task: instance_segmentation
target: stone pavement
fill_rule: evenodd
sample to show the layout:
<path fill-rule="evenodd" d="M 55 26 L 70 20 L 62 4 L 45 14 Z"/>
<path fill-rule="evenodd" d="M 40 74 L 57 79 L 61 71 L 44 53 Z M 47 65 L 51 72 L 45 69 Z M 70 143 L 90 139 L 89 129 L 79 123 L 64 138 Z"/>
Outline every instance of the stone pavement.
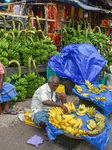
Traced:
<path fill-rule="evenodd" d="M 44 130 L 28 125 L 27 125 L 18 118 L 18 115 L 2 115 L 4 114 L 0 115 L 0 150 L 38 150 L 68 150 L 65 147 L 60 145 L 55 142 L 47 141 L 44 140 L 43 143 L 38 146 L 38 148 L 32 145 L 30 145 L 26 143 L 30 138 L 36 134 L 42 138 L 43 138 L 44 134 Z M 30 108 L 31 103 L 31 99 L 26 99 L 26 101 L 22 102 L 17 102 L 13 108 L 12 109 L 17 111 L 18 113 L 25 112 L 26 112 L 31 109 Z M 83 140 L 79 145 L 72 149 L 70 150 L 99 150 L 96 148 L 92 145 L 86 140 Z M 106 146 L 106 150 L 112 150 L 112 129 L 110 132 L 110 138 L 107 148 Z M 108 117 L 109 124 L 112 125 L 112 112 Z M 78 99 L 76 103 L 78 104 Z"/>

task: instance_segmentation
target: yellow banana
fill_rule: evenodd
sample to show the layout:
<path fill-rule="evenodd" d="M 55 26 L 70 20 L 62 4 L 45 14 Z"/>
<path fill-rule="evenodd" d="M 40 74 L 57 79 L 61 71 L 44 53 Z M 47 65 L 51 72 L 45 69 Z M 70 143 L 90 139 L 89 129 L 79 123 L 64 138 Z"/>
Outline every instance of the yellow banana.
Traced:
<path fill-rule="evenodd" d="M 72 127 L 78 127 L 80 125 L 81 119 L 79 119 L 81 118 L 77 119 L 77 121 L 75 125 Z"/>
<path fill-rule="evenodd" d="M 88 125 L 87 123 L 87 128 L 90 130 L 94 130 Z"/>
<path fill-rule="evenodd" d="M 82 119 L 79 126 L 80 130 L 81 129 L 83 124 Z"/>

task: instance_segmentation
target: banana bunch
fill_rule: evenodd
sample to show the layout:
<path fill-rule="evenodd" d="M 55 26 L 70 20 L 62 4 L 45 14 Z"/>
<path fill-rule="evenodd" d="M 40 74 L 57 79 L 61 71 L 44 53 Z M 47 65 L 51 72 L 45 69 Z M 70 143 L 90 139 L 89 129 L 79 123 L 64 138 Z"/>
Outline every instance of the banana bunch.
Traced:
<path fill-rule="evenodd" d="M 85 80 L 85 85 L 89 88 L 87 89 L 92 89 L 93 88 L 93 84 L 92 84 L 87 80 Z"/>
<path fill-rule="evenodd" d="M 89 90 L 88 89 L 88 93 L 92 93 L 99 94 L 102 92 L 97 88 L 96 88 L 87 80 L 85 80 L 85 83 Z"/>
<path fill-rule="evenodd" d="M 102 98 L 94 96 L 94 98 L 98 101 L 102 101 L 102 102 L 106 101 L 106 97 L 102 97 Z"/>
<path fill-rule="evenodd" d="M 88 94 L 84 93 L 82 93 L 80 94 L 84 97 L 88 97 Z"/>
<path fill-rule="evenodd" d="M 105 128 L 105 122 L 101 120 L 96 124 L 95 130 L 94 128 L 92 131 L 86 131 L 86 136 L 95 136 L 101 133 Z"/>
<path fill-rule="evenodd" d="M 68 104 L 66 103 L 63 104 L 68 108 L 68 112 L 66 113 L 75 113 L 76 111 L 75 107 L 73 102 L 68 102 Z"/>
<path fill-rule="evenodd" d="M 82 93 L 83 91 L 81 87 L 77 85 L 75 85 L 75 88 L 78 93 Z"/>
<path fill-rule="evenodd" d="M 93 120 L 88 120 L 87 123 L 87 128 L 90 130 L 92 130 L 96 128 L 96 122 Z"/>
<path fill-rule="evenodd" d="M 89 117 L 90 118 L 91 118 L 95 117 L 96 111 L 96 110 L 93 106 L 91 107 L 87 107 L 87 113 Z"/>
<path fill-rule="evenodd" d="M 98 123 L 100 121 L 104 121 L 105 123 L 105 116 L 102 114 L 98 113 L 95 115 L 95 119 Z"/>
<path fill-rule="evenodd" d="M 28 83 L 26 79 L 25 78 L 21 78 L 15 82 L 16 87 L 17 86 L 21 85 L 22 86 L 27 87 Z"/>
<path fill-rule="evenodd" d="M 100 84 L 99 87 L 101 92 L 106 92 L 106 86 L 102 84 Z"/>
<path fill-rule="evenodd" d="M 53 115 L 54 117 L 55 114 L 62 115 L 64 112 L 62 108 L 60 107 L 52 107 L 49 109 L 49 113 L 48 114 L 52 116 Z"/>
<path fill-rule="evenodd" d="M 87 109 L 84 104 L 80 104 L 78 109 L 77 110 L 76 114 L 79 116 L 83 116 L 87 113 Z"/>
<path fill-rule="evenodd" d="M 14 81 L 19 80 L 21 77 L 21 75 L 15 74 L 14 73 L 11 77 Z"/>

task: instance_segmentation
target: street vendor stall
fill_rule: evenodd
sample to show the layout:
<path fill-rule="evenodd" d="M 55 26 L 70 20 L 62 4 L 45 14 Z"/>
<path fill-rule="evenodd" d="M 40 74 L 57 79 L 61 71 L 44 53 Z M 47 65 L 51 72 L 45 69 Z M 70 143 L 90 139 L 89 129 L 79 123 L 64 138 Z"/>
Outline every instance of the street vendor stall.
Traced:
<path fill-rule="evenodd" d="M 81 90 L 79 91 L 74 87 L 75 88 L 71 91 L 74 95 L 78 95 L 81 99 L 86 98 L 87 100 L 87 98 L 91 100 L 97 105 L 102 108 L 105 115 L 107 115 L 112 111 L 112 107 L 110 107 L 112 104 L 111 98 L 112 92 L 108 89 L 105 88 L 105 91 L 101 91 L 98 84 L 97 83 L 98 79 L 98 75 L 102 69 L 105 65 L 106 64 L 106 60 L 100 55 L 95 47 L 89 44 L 79 44 L 75 45 L 69 45 L 63 48 L 63 49 L 60 56 L 53 56 L 48 63 L 48 66 L 61 78 L 67 78 L 74 82 L 74 83 L 80 87 L 81 87 Z M 85 82 L 87 79 L 89 83 L 90 82 L 93 91 L 88 92 L 89 89 L 86 86 Z M 95 93 L 95 90 L 99 91 L 101 93 Z M 102 98 L 101 100 L 97 99 L 97 97 Z M 105 99 L 103 102 L 103 97 L 105 97 Z M 82 94 L 87 94 L 86 96 Z M 95 98 L 96 96 L 96 100 Z"/>
<path fill-rule="evenodd" d="M 74 138 L 74 143 L 75 141 L 75 139 L 81 140 L 82 139 L 86 139 L 92 144 L 96 147 L 101 150 L 104 150 L 108 143 L 109 139 L 109 134 L 111 126 L 108 123 L 108 119 L 101 114 L 97 111 L 95 112 L 94 117 L 91 118 L 89 114 L 89 112 L 88 110 L 86 115 L 86 113 L 81 113 L 81 115 L 78 114 L 80 108 L 80 112 L 82 107 L 82 105 L 80 105 L 76 107 L 74 107 L 75 109 L 73 112 L 73 105 L 69 103 L 68 105 L 67 105 L 69 110 L 69 114 L 66 114 L 60 113 L 59 108 L 52 110 L 54 109 L 49 110 L 49 121 L 47 124 L 46 130 L 50 141 L 52 141 L 56 139 L 57 135 L 64 134 L 64 135 L 69 137 L 70 138 Z M 91 129 L 90 125 L 91 123 L 91 126 L 95 129 Z M 97 121 L 97 125 L 95 125 L 95 128 L 93 127 L 96 123 Z M 66 147 L 69 149 L 70 149 L 70 147 Z M 85 108 L 84 108 L 85 110 L 87 109 Z M 58 109 L 58 113 L 57 111 Z M 54 112 L 56 113 L 53 113 Z M 62 140 L 63 142 L 63 139 Z"/>

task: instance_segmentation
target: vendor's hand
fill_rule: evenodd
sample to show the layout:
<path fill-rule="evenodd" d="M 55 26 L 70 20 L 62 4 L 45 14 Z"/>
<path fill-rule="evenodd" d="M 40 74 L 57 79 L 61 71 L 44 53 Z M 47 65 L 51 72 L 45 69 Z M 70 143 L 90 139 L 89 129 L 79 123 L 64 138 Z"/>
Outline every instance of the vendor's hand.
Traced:
<path fill-rule="evenodd" d="M 64 105 L 63 104 L 61 108 L 64 110 L 65 113 L 68 112 L 68 108 Z"/>

